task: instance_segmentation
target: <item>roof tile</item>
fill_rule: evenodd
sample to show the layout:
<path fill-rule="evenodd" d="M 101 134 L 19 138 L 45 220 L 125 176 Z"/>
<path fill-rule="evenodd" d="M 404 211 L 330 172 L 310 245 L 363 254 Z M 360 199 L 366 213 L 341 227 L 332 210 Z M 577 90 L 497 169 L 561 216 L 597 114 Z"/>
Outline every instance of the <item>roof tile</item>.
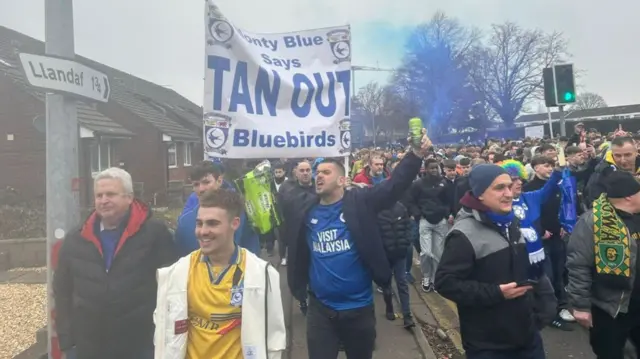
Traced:
<path fill-rule="evenodd" d="M 160 104 L 168 104 L 172 107 L 181 107 L 187 109 L 182 113 L 176 115 L 194 125 L 202 126 L 202 117 L 196 113 L 201 113 L 202 109 L 174 91 L 86 58 L 76 55 L 75 60 L 104 73 L 109 76 L 111 88 L 111 99 L 150 124 L 163 133 L 176 139 L 197 140 L 201 138 L 200 134 L 183 126 L 166 115 L 166 109 L 155 107 L 143 101 L 135 94 L 140 94 Z M 0 72 L 10 77 L 21 87 L 35 97 L 44 100 L 44 92 L 29 86 L 22 71 L 17 56 L 18 52 L 25 52 L 37 54 L 44 54 L 44 43 L 0 25 L 0 60 Z M 94 107 L 78 100 L 78 119 L 81 124 L 94 131 L 112 133 L 120 132 L 132 134 L 112 120 L 96 111 Z"/>

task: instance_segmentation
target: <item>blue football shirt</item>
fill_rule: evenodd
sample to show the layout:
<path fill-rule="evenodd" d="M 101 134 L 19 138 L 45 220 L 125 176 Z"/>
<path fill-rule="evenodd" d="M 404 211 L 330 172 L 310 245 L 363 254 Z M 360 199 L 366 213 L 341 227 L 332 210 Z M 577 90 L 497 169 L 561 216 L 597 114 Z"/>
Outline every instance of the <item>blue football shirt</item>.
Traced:
<path fill-rule="evenodd" d="M 323 304 L 335 310 L 346 310 L 364 307 L 373 303 L 372 280 L 359 255 L 356 250 L 342 213 L 342 201 L 329 205 L 316 205 L 309 213 L 306 219 L 307 233 L 307 241 L 311 252 L 310 281 L 310 289 Z"/>

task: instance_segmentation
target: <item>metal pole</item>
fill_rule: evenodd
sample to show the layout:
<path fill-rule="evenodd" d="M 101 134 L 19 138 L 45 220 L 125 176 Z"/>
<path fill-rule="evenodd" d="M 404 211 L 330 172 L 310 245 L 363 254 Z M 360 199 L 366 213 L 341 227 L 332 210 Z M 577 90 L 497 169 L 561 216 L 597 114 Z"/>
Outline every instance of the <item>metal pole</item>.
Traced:
<path fill-rule="evenodd" d="M 373 146 L 376 147 L 376 142 L 377 134 L 375 118 L 375 114 L 373 114 L 372 117 L 373 135 Z"/>
<path fill-rule="evenodd" d="M 78 193 L 80 185 L 78 175 L 78 130 L 76 100 L 63 95 L 48 93 L 46 97 L 46 181 L 47 251 L 48 333 L 48 355 L 50 359 L 60 356 L 55 329 L 55 305 L 52 290 L 53 272 L 57 263 L 57 254 L 62 241 L 69 230 L 79 223 L 80 214 Z M 45 26 L 46 54 L 74 60 L 73 0 L 45 0 Z"/>
<path fill-rule="evenodd" d="M 547 107 L 548 122 L 550 134 L 550 138 L 553 139 L 554 137 L 553 131 L 552 120 L 551 112 L 549 107 Z"/>
<path fill-rule="evenodd" d="M 356 97 L 357 95 L 357 90 L 355 78 L 356 71 L 353 67 L 351 71 L 352 73 L 352 83 L 353 91 L 352 96 Z"/>
<path fill-rule="evenodd" d="M 560 132 L 561 136 L 566 136 L 565 116 L 564 110 L 564 106 L 560 105 L 559 107 L 560 125 Z"/>

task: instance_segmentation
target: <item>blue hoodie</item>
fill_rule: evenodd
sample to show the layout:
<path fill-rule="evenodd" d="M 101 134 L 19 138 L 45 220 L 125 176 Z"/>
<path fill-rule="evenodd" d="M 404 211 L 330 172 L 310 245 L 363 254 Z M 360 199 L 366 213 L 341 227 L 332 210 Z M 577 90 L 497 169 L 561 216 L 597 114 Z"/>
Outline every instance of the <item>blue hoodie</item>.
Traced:
<path fill-rule="evenodd" d="M 188 198 L 185 204 L 182 212 L 180 216 L 184 215 L 186 212 L 198 206 L 198 198 L 196 193 L 192 192 Z M 221 188 L 235 191 L 235 189 L 231 183 L 226 181 L 223 181 Z"/>
<path fill-rule="evenodd" d="M 185 256 L 199 248 L 199 244 L 195 235 L 196 220 L 199 207 L 197 196 L 195 196 L 195 206 L 191 200 L 192 207 L 187 209 L 187 205 L 178 219 L 177 227 L 174 235 L 174 239 L 181 257 Z M 239 227 L 234 236 L 234 242 L 238 245 L 258 255 L 261 249 L 258 235 L 255 232 L 248 221 L 245 213 L 243 212 L 240 218 L 241 222 Z M 193 193 L 187 202 L 188 205 L 193 196 Z"/>

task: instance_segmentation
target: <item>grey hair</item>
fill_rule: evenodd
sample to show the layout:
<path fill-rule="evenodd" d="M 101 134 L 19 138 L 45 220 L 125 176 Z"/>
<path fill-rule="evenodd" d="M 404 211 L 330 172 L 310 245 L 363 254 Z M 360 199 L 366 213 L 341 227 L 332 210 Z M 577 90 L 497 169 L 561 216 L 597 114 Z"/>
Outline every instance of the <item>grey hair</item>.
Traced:
<path fill-rule="evenodd" d="M 134 193 L 133 188 L 132 178 L 130 174 L 126 171 L 120 168 L 116 167 L 112 167 L 102 171 L 98 173 L 94 179 L 94 187 L 99 180 L 106 179 L 112 179 L 119 180 L 123 186 L 126 194 L 131 195 Z"/>

